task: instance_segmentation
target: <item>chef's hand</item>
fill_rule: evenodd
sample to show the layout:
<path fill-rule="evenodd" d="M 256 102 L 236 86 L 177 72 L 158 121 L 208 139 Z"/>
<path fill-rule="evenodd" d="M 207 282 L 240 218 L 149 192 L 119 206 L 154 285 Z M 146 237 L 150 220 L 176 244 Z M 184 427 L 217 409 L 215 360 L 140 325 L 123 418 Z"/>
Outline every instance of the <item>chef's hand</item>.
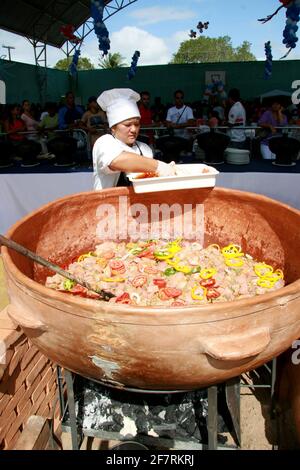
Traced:
<path fill-rule="evenodd" d="M 175 162 L 172 162 L 168 164 L 164 162 L 160 161 L 158 161 L 158 164 L 156 172 L 157 172 L 158 176 L 171 176 L 176 174 L 176 167 Z"/>

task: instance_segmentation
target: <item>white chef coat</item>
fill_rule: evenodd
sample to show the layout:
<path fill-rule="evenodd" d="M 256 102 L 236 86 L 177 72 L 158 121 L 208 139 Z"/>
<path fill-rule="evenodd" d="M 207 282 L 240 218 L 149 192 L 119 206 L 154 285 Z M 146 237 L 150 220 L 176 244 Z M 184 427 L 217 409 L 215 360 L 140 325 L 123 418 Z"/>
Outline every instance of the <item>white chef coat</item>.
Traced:
<path fill-rule="evenodd" d="M 153 158 L 152 149 L 146 144 L 138 141 L 131 147 L 125 144 L 110 134 L 106 134 L 97 139 L 93 148 L 93 162 L 94 184 L 94 189 L 99 190 L 116 186 L 120 175 L 120 171 L 111 170 L 109 166 L 113 160 L 117 157 L 124 151 L 134 153 L 146 157 Z"/>

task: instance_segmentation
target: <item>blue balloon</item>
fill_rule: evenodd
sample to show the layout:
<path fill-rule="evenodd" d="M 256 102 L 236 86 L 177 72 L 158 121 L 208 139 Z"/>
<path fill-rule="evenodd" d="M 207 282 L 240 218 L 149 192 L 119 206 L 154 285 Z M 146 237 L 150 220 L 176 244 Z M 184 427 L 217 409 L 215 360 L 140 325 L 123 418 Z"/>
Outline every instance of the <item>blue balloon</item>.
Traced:
<path fill-rule="evenodd" d="M 107 55 L 110 48 L 109 33 L 103 21 L 104 4 L 104 0 L 91 0 L 91 6 L 90 10 L 92 19 L 93 17 L 94 30 L 99 42 L 99 50 L 103 52 L 103 55 Z"/>

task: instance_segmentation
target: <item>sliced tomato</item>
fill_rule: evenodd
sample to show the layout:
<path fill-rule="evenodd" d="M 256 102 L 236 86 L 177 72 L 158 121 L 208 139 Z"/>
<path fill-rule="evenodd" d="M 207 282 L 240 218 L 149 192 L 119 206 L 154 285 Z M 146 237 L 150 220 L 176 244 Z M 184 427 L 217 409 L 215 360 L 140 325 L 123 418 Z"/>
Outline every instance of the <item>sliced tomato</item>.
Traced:
<path fill-rule="evenodd" d="M 109 251 L 108 251 L 102 254 L 101 257 L 107 259 L 107 260 L 110 259 L 114 258 L 115 254 L 115 252 L 111 250 Z"/>
<path fill-rule="evenodd" d="M 78 284 L 75 285 L 68 291 L 75 295 L 81 295 L 83 293 L 87 292 L 87 289 L 84 287 Z"/>
<path fill-rule="evenodd" d="M 213 287 L 209 288 L 208 287 L 206 294 L 206 298 L 210 300 L 211 299 L 215 299 L 219 297 L 221 295 L 219 291 L 217 291 L 217 289 Z"/>
<path fill-rule="evenodd" d="M 171 303 L 171 307 L 175 307 L 184 306 L 185 304 L 185 302 L 183 301 L 177 300 L 179 301 L 175 301 Z"/>
<path fill-rule="evenodd" d="M 120 260 L 111 260 L 109 264 L 111 270 L 111 274 L 113 275 L 117 275 L 125 273 L 126 270 L 124 262 Z"/>
<path fill-rule="evenodd" d="M 158 293 L 158 298 L 159 296 L 160 300 L 165 300 L 163 301 L 170 300 L 170 297 L 166 295 L 165 290 L 163 287 L 162 289 L 160 289 Z"/>
<path fill-rule="evenodd" d="M 100 297 L 100 295 L 96 293 L 89 291 L 84 287 L 78 284 L 76 285 L 68 291 L 66 292 L 69 292 L 74 295 L 78 295 L 85 298 L 99 299 Z"/>
<path fill-rule="evenodd" d="M 124 293 L 118 296 L 115 301 L 116 303 L 127 304 L 131 304 L 131 300 L 129 294 L 130 293 L 125 292 Z"/>
<path fill-rule="evenodd" d="M 163 293 L 169 298 L 174 298 L 178 297 L 182 294 L 182 290 L 180 289 L 175 288 L 171 287 L 167 287 L 162 289 Z"/>
<path fill-rule="evenodd" d="M 154 257 L 153 250 L 154 252 L 154 247 L 149 247 L 151 248 L 147 248 L 140 253 L 136 255 L 137 257 L 142 258 L 144 257 L 150 259 L 154 259 Z"/>
<path fill-rule="evenodd" d="M 147 281 L 147 277 L 141 274 L 134 277 L 134 278 L 131 282 L 134 287 L 142 287 Z"/>
<path fill-rule="evenodd" d="M 209 288 L 214 286 L 216 282 L 217 281 L 213 278 L 208 278 L 210 279 L 201 279 L 200 284 L 203 287 Z"/>
<path fill-rule="evenodd" d="M 165 288 L 166 286 L 166 281 L 163 279 L 159 278 L 155 278 L 154 280 L 153 278 L 153 284 L 159 287 L 160 288 Z"/>

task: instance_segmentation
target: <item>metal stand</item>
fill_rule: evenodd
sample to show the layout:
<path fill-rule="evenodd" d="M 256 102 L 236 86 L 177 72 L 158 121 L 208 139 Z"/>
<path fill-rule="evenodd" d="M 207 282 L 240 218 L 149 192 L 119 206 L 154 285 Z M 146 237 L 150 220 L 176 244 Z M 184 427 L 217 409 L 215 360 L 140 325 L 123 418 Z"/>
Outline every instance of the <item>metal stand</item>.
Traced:
<path fill-rule="evenodd" d="M 65 369 L 64 372 L 67 390 L 67 404 L 65 404 L 62 388 L 62 378 L 60 368 L 57 366 L 58 376 L 58 388 L 62 417 L 64 417 L 67 407 L 69 412 L 69 425 L 62 428 L 71 433 L 72 449 L 78 450 L 84 434 L 93 437 L 99 437 L 103 439 L 116 439 L 120 440 L 120 436 L 116 433 L 110 433 L 91 430 L 83 432 L 77 424 L 74 389 L 74 375 L 69 371 Z M 208 400 L 207 431 L 208 444 L 196 443 L 192 443 L 190 448 L 201 450 L 232 449 L 237 447 L 222 446 L 218 446 L 218 386 L 214 385 L 207 388 Z M 225 391 L 226 401 L 233 425 L 234 430 L 238 444 L 240 444 L 240 397 L 239 390 L 240 378 L 237 377 L 220 386 L 225 386 Z M 159 440 L 159 443 L 177 449 L 184 449 L 187 442 L 179 441 L 174 441 L 163 438 L 155 438 L 144 436 L 142 440 L 144 444 L 153 445 Z M 167 391 L 160 393 L 171 393 Z"/>

